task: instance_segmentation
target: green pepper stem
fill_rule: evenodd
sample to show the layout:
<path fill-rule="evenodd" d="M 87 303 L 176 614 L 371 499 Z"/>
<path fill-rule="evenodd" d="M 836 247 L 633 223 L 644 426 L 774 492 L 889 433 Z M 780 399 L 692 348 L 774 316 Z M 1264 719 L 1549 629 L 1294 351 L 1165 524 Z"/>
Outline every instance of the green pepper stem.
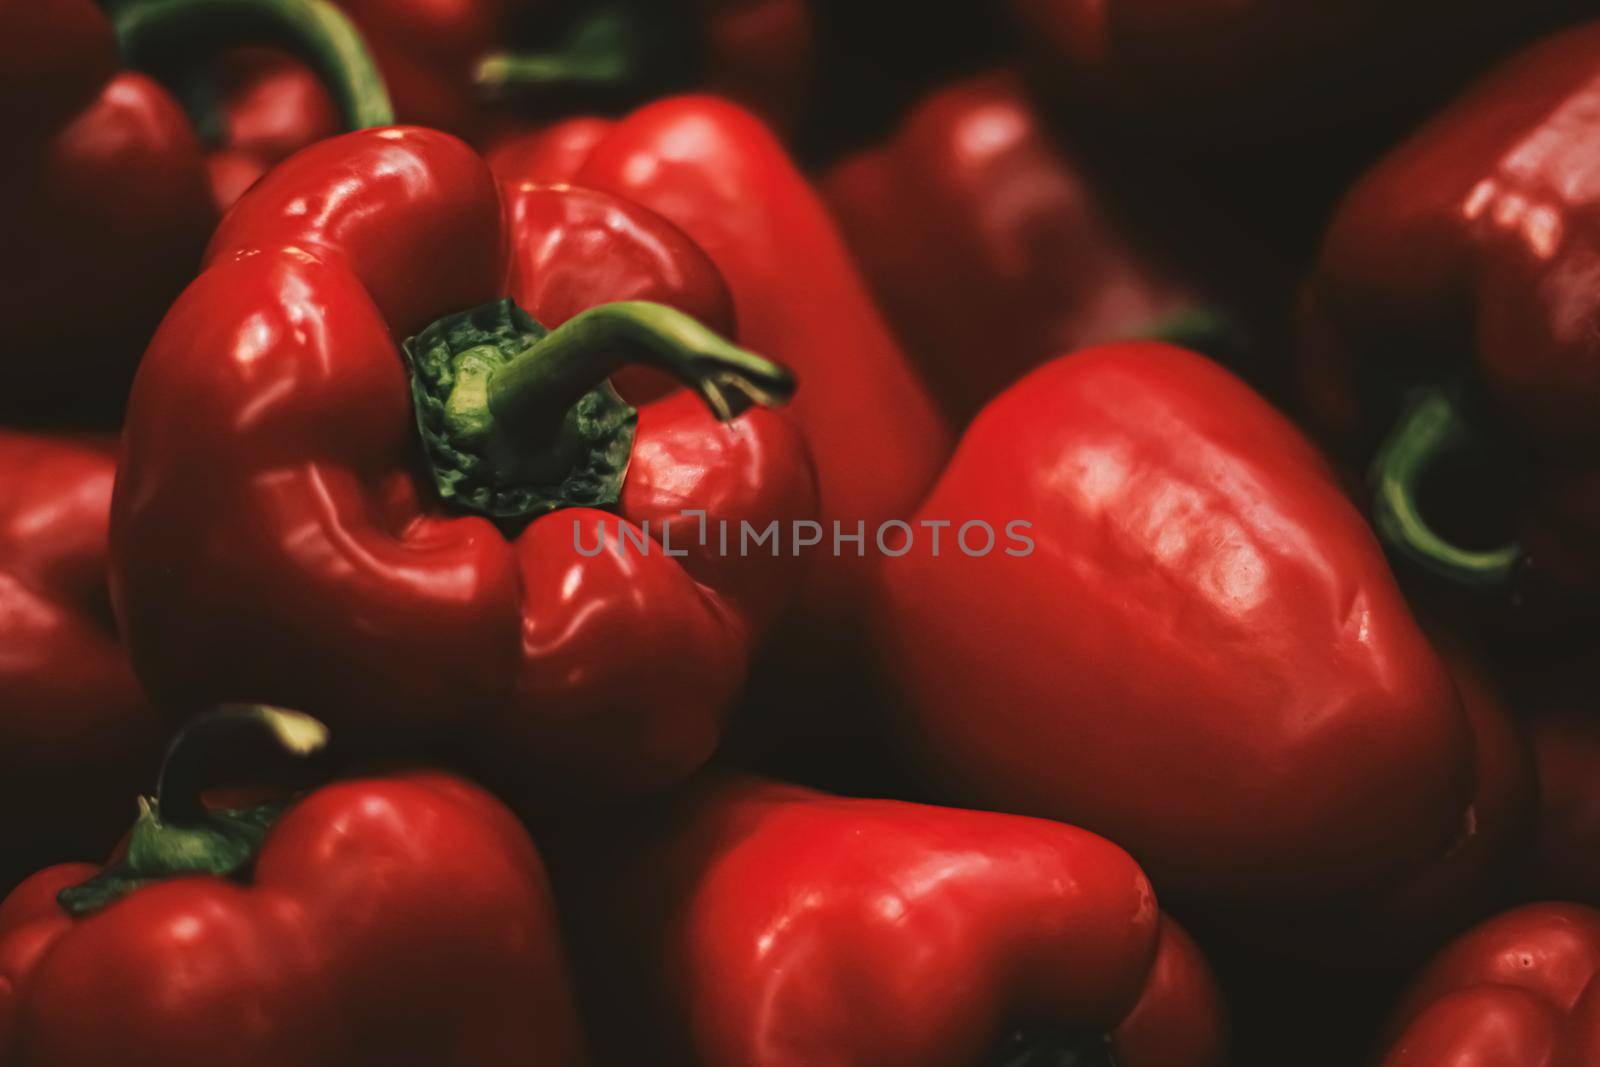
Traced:
<path fill-rule="evenodd" d="M 625 365 L 642 364 L 665 371 L 696 391 L 719 420 L 728 421 L 754 405 L 772 406 L 787 400 L 795 390 L 795 378 L 785 367 L 731 344 L 691 317 L 665 305 L 642 301 L 625 301 L 596 306 L 576 316 L 495 370 L 488 380 L 485 400 L 490 417 L 502 425 L 557 427 L 573 404 Z"/>
<path fill-rule="evenodd" d="M 1514 579 L 1522 554 L 1520 546 L 1513 544 L 1485 551 L 1467 549 L 1449 542 L 1430 526 L 1419 505 L 1420 484 L 1444 457 L 1471 441 L 1473 428 L 1447 390 L 1434 388 L 1420 394 L 1390 434 L 1374 461 L 1372 472 L 1374 525 L 1387 547 L 1435 576 L 1472 589 L 1505 589 Z"/>
<path fill-rule="evenodd" d="M 205 789 L 247 768 L 254 769 L 288 758 L 303 761 L 326 748 L 330 733 L 321 722 L 303 713 L 262 705 L 223 705 L 191 721 L 177 733 L 165 756 L 158 781 L 157 800 L 162 817 L 170 823 L 202 819 L 208 813 L 202 798 Z"/>
<path fill-rule="evenodd" d="M 640 75 L 639 30 L 624 9 L 611 8 L 598 11 L 581 21 L 554 50 L 538 52 L 496 52 L 481 59 L 475 72 L 475 82 L 483 94 L 496 99 L 524 89 L 613 88 L 630 84 Z"/>
<path fill-rule="evenodd" d="M 145 886 L 170 878 L 204 874 L 220 877 L 243 877 L 251 868 L 272 827 L 289 805 L 284 800 L 246 808 L 212 811 L 204 804 L 203 789 L 246 770 L 256 770 L 285 756 L 305 759 L 325 748 L 329 733 L 320 722 L 300 713 L 256 705 L 224 705 L 196 719 L 178 733 L 164 760 L 156 798 L 139 797 L 139 815 L 128 835 L 122 859 L 85 881 L 59 891 L 57 901 L 68 914 L 79 917 L 99 912 Z"/>
<path fill-rule="evenodd" d="M 345 15 L 326 0 L 145 0 L 115 9 L 113 19 L 122 55 L 135 67 L 158 69 L 172 62 L 191 62 L 196 50 L 216 51 L 240 45 L 277 44 L 308 62 L 334 93 L 346 128 L 353 130 L 394 124 L 394 114 L 384 82 L 359 32 Z"/>

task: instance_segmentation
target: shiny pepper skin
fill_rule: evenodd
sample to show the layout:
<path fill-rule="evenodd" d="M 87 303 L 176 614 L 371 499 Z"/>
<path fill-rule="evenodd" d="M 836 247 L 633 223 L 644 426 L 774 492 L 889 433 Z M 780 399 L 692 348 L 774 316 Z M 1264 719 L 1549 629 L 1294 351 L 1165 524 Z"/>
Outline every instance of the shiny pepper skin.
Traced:
<path fill-rule="evenodd" d="M 1422 875 L 1470 832 L 1474 734 L 1451 678 L 1410 615 L 1372 535 L 1310 443 L 1237 379 L 1198 355 L 1157 343 L 1123 343 L 1058 358 L 1026 378 L 980 412 L 917 519 L 951 521 L 937 555 L 925 529 L 906 556 L 883 560 L 879 645 L 903 695 L 901 740 L 953 795 L 985 806 L 1072 821 L 1127 846 L 1171 898 L 1250 913 L 1244 928 L 1255 929 L 1265 915 L 1303 915 L 1333 906 L 1343 913 Z M 1023 552 L 1002 533 L 1013 521 L 1031 522 L 1032 551 Z M 963 523 L 988 522 L 998 542 L 985 555 L 978 527 L 958 541 Z"/>
<path fill-rule="evenodd" d="M 934 404 L 880 315 L 821 201 L 771 133 L 744 109 L 711 97 L 686 96 L 657 101 L 617 121 L 583 117 L 504 140 L 489 153 L 490 163 L 503 178 L 575 184 L 614 193 L 659 212 L 703 247 L 728 283 L 744 342 L 793 368 L 802 385 L 792 408 L 816 458 L 824 526 L 836 519 L 852 530 L 860 520 L 871 529 L 884 519 L 903 517 L 932 482 L 948 444 L 948 431 Z M 862 560 L 849 553 L 819 560 L 810 575 L 819 604 L 859 603 Z"/>
<path fill-rule="evenodd" d="M 97 873 L 91 864 L 68 864 L 40 871 L 0 904 L 0 1059 L 10 1067 L 76 1067 L 115 1062 L 134 1067 L 447 1067 L 581 1067 L 586 1058 L 561 939 L 541 858 L 515 817 L 481 788 L 444 773 L 415 771 L 336 782 L 297 801 L 271 828 L 246 885 L 196 874 L 148 884 L 99 912 L 74 920 L 57 902 L 57 892 Z"/>
<path fill-rule="evenodd" d="M 0 889 L 24 873 L 17 865 L 40 853 L 60 855 L 105 851 L 126 822 L 125 800 L 154 767 L 160 735 L 159 719 L 143 698 L 116 634 L 106 581 L 107 529 L 115 465 L 114 442 L 8 431 L 0 431 L 0 847 Z"/>
<path fill-rule="evenodd" d="M 1125 851 L 1083 830 L 1039 820 L 889 801 L 846 799 L 759 778 L 705 779 L 646 814 L 616 841 L 600 843 L 569 871 L 579 942 L 592 971 L 597 1038 L 618 1061 L 704 1067 L 965 1067 L 991 1062 L 1058 1062 L 1053 1059 L 986 1060 L 1011 1037 L 1075 1036 L 1108 1048 L 1118 1067 L 1220 1067 L 1226 1060 L 1226 1014 L 1210 968 L 1188 936 L 1158 910 L 1150 885 Z"/>
<path fill-rule="evenodd" d="M 419 477 L 416 416 L 398 343 L 441 316 L 518 295 L 536 317 L 646 295 L 708 320 L 727 314 L 727 298 L 713 267 L 685 236 L 644 208 L 582 192 L 509 186 L 504 196 L 483 161 L 462 142 L 436 131 L 400 127 L 333 138 L 290 158 L 241 200 L 216 233 L 205 270 L 165 320 L 135 382 L 113 512 L 112 571 L 115 601 L 141 679 L 179 714 L 219 700 L 265 701 L 308 709 L 353 741 L 460 740 L 538 781 L 590 796 L 633 795 L 681 778 L 709 756 L 746 673 L 751 647 L 798 577 L 793 557 L 723 555 L 695 545 L 693 507 L 710 521 L 788 522 L 814 512 L 814 475 L 801 437 L 783 413 L 757 409 L 721 424 L 681 388 L 643 405 L 616 515 L 584 507 L 547 514 L 512 539 L 483 517 L 448 513 Z M 618 516 L 636 535 L 647 520 L 653 552 L 619 547 Z M 539 266 L 539 248 L 566 246 L 572 257 Z M 611 550 L 580 555 L 604 523 Z M 674 557 L 655 541 L 671 525 Z"/>
<path fill-rule="evenodd" d="M 1468 932 L 1441 951 L 1412 983 L 1395 1014 L 1381 1067 L 1586 1067 L 1600 1061 L 1600 912 L 1574 904 L 1546 903 L 1526 906 L 1500 915 Z"/>

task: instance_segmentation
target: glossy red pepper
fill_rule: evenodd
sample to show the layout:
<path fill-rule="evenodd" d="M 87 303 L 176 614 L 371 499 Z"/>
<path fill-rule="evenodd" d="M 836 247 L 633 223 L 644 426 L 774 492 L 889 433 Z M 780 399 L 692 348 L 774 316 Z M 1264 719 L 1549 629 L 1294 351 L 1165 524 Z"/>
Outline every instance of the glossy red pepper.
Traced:
<path fill-rule="evenodd" d="M 696 85 L 733 98 L 785 129 L 799 119 L 810 87 L 815 33 L 807 0 L 613 0 L 597 3 L 550 0 L 457 0 L 447 5 L 428 0 L 338 0 L 370 39 L 393 93 L 397 114 L 405 121 L 434 126 L 477 139 L 511 115 L 530 106 L 547 114 L 557 103 L 596 99 L 629 100 Z"/>
<path fill-rule="evenodd" d="M 1038 1063 L 1135 1067 L 1219 1067 L 1226 1059 L 1226 1015 L 1214 978 L 1194 943 L 1158 910 L 1150 884 L 1122 849 L 1080 829 L 1039 820 L 889 801 L 846 799 L 756 778 L 704 780 L 642 818 L 618 840 L 577 863 L 571 877 L 578 940 L 595 977 L 596 1037 L 619 1062 L 641 1061 L 678 1067 L 761 1067 L 821 1063 L 846 1067 L 971 1067 Z"/>
<path fill-rule="evenodd" d="M 449 134 L 398 127 L 326 140 L 282 163 L 236 205 L 215 234 L 205 270 L 168 315 L 142 365 L 130 401 L 112 522 L 112 589 L 137 672 L 164 704 L 182 712 L 220 700 L 268 700 L 308 708 L 358 740 L 457 737 L 543 781 L 591 795 L 632 794 L 687 775 L 716 747 L 721 720 L 742 686 L 753 641 L 797 576 L 795 558 L 721 553 L 699 524 L 789 522 L 814 514 L 814 475 L 797 428 L 759 405 L 781 399 L 794 385 L 785 369 L 726 343 L 691 316 L 719 320 L 729 305 L 714 269 L 683 234 L 639 205 L 587 191 L 514 184 L 502 196 L 485 162 Z M 605 382 L 610 371 L 638 362 L 664 367 L 684 386 L 633 411 Z M 509 292 L 545 319 L 581 313 L 550 332 L 503 297 Z M 507 287 L 507 248 L 518 265 Z"/>
<path fill-rule="evenodd" d="M 1329 228 L 1306 298 L 1300 372 L 1305 405 L 1321 426 L 1355 452 L 1386 437 L 1376 468 L 1375 521 L 1392 547 L 1449 588 L 1506 590 L 1533 603 L 1592 598 L 1600 591 L 1600 556 L 1592 547 L 1600 522 L 1600 378 L 1594 373 L 1597 344 L 1591 324 L 1599 307 L 1591 284 L 1600 198 L 1587 178 L 1597 158 L 1595 101 L 1600 74 L 1600 24 L 1588 24 L 1529 48 L 1478 84 L 1374 168 L 1348 196 Z M 1492 516 L 1483 478 L 1473 479 L 1463 507 L 1476 520 L 1459 529 L 1428 495 L 1428 482 L 1458 454 L 1470 454 L 1475 436 L 1515 469 L 1512 516 Z M 1401 403 L 1408 390 L 1424 390 L 1406 413 Z M 1519 543 L 1494 544 L 1495 531 Z"/>
<path fill-rule="evenodd" d="M 9 377 L 132 365 L 166 307 L 191 277 L 216 216 L 209 195 L 205 151 L 194 127 L 175 97 L 145 73 L 116 69 L 119 44 L 125 60 L 154 69 L 230 43 L 290 38 L 340 90 L 350 123 L 370 126 L 390 119 L 380 83 L 347 20 L 321 0 L 148 0 L 118 8 L 115 27 L 91 0 L 8 0 L 0 6 L 0 60 L 6 67 L 4 114 L 38 112 L 19 124 L 24 134 L 8 151 L 0 179 L 0 243 L 7 251 L 0 269 L 0 308 L 10 335 L 0 370 Z"/>
<path fill-rule="evenodd" d="M 1013 74 L 997 71 L 939 90 L 920 102 L 888 143 L 845 161 L 829 174 L 823 186 L 835 217 L 890 317 L 948 411 L 963 420 L 1022 374 L 1058 353 L 1110 339 L 1176 327 L 1182 314 L 1199 310 L 1197 295 L 1162 268 L 1122 222 L 1092 173 L 1058 147 Z"/>
<path fill-rule="evenodd" d="M 514 178 L 569 182 L 621 195 L 662 213 L 702 246 L 727 280 L 745 343 L 793 368 L 802 385 L 792 409 L 816 458 L 824 543 L 812 556 L 799 631 L 776 643 L 793 654 L 793 668 L 782 672 L 785 693 L 798 696 L 808 725 L 828 718 L 808 696 L 825 686 L 824 704 L 837 703 L 846 677 L 851 691 L 861 691 L 858 672 L 826 668 L 859 654 L 867 593 L 865 545 L 832 552 L 833 529 L 854 533 L 860 524 L 869 543 L 879 523 L 908 515 L 933 479 L 948 447 L 948 430 L 880 315 L 821 202 L 772 134 L 743 109 L 711 97 L 686 96 L 656 102 L 617 122 L 583 117 L 504 142 L 488 157 L 498 173 Z"/>
<path fill-rule="evenodd" d="M 192 751 L 224 724 L 236 732 L 246 720 L 235 713 L 183 738 L 168 759 L 159 797 L 146 799 L 120 859 L 104 871 L 83 863 L 47 868 L 16 889 L 0 907 L 0 1056 L 14 1067 L 74 1067 L 115 1062 L 135 1067 L 338 1067 L 412 1064 L 579 1066 L 586 1056 L 554 908 L 540 855 L 513 814 L 480 788 L 440 771 L 408 771 L 349 778 L 291 799 L 243 809 L 208 809 L 190 788 L 205 783 Z M 305 718 L 276 712 L 282 742 L 303 750 L 321 740 Z"/>
<path fill-rule="evenodd" d="M 1370 533 L 1311 444 L 1238 379 L 1201 357 L 1169 345 L 1131 341 L 1060 358 L 1028 376 L 981 412 L 915 520 L 909 552 L 882 561 L 881 648 L 905 698 L 900 727 L 905 744 L 952 794 L 985 806 L 1071 821 L 1125 844 L 1171 897 L 1236 915 L 1246 930 L 1328 909 L 1346 916 L 1428 873 L 1474 828 L 1474 735 L 1450 676 L 1412 618 Z"/>
<path fill-rule="evenodd" d="M 144 700 L 117 639 L 106 583 L 107 528 L 115 466 L 113 442 L 0 431 L 0 700 L 0 888 L 28 872 L 19 865 L 29 860 L 104 852 L 122 827 L 125 811 L 118 806 L 154 766 L 160 732 L 156 716 Z"/>
<path fill-rule="evenodd" d="M 1547 903 L 1527 906 L 1503 914 L 1468 932 L 1444 949 L 1412 983 L 1395 1015 L 1381 1067 L 1586 1067 L 1600 1061 L 1600 912 L 1573 904 Z"/>

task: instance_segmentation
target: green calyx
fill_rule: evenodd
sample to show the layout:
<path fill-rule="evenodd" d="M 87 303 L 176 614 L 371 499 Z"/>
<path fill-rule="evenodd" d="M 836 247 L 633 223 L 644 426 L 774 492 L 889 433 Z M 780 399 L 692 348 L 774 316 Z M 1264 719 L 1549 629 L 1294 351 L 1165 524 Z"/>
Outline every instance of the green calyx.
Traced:
<path fill-rule="evenodd" d="M 269 830 L 286 806 L 279 804 L 210 813 L 200 819 L 178 822 L 164 822 L 156 798 L 140 797 L 138 817 L 129 836 L 125 858 L 88 881 L 61 891 L 57 899 L 62 908 L 77 918 L 99 911 L 146 885 L 180 876 L 206 874 L 230 878 L 247 872 Z"/>
<path fill-rule="evenodd" d="M 300 713 L 256 705 L 225 706 L 197 719 L 177 735 L 164 761 L 156 797 L 140 797 L 139 812 L 122 859 L 84 883 L 62 890 L 57 898 L 61 907 L 76 918 L 99 911 L 144 886 L 167 879 L 195 875 L 241 877 L 248 873 L 271 827 L 289 806 L 287 801 L 229 810 L 208 810 L 202 802 L 202 790 L 220 776 L 258 768 L 285 759 L 306 760 L 326 748 L 328 733 L 320 722 Z"/>
<path fill-rule="evenodd" d="M 665 0 L 605 3 L 586 10 L 546 47 L 493 53 L 481 59 L 473 75 L 480 95 L 493 100 L 515 99 L 530 105 L 561 103 L 619 101 L 686 82 L 696 66 L 699 44 L 687 30 L 695 20 Z"/>
<path fill-rule="evenodd" d="M 655 303 L 635 301 L 599 305 L 549 332 L 510 299 L 444 317 L 404 343 L 418 426 L 438 495 L 448 506 L 490 517 L 513 532 L 540 515 L 570 507 L 610 508 L 619 501 L 632 449 L 638 413 L 613 390 L 607 378 L 623 366 L 636 363 L 658 367 L 697 391 L 718 419 L 730 420 L 754 404 L 775 405 L 791 396 L 795 381 L 785 368 L 732 345 L 681 312 Z"/>
<path fill-rule="evenodd" d="M 1117 1067 L 1108 1036 L 1100 1034 L 1076 1034 L 1025 1028 L 1011 1032 L 982 1067 Z"/>
<path fill-rule="evenodd" d="M 1472 590 L 1504 590 L 1514 582 L 1522 559 L 1522 550 L 1516 543 L 1489 550 L 1472 550 L 1452 543 L 1430 525 L 1420 503 L 1422 483 L 1445 459 L 1473 443 L 1473 428 L 1453 396 L 1444 389 L 1430 388 L 1420 392 L 1377 454 L 1372 469 L 1374 527 L 1388 549 L 1437 578 Z"/>
<path fill-rule="evenodd" d="M 336 97 L 345 126 L 352 130 L 394 124 L 394 115 L 385 84 L 358 30 L 329 0 L 131 0 L 114 8 L 112 17 L 121 52 L 130 65 L 159 74 L 193 69 L 197 57 L 206 57 L 233 46 L 276 44 L 310 64 Z M 198 115 L 201 126 L 214 125 L 214 116 Z"/>

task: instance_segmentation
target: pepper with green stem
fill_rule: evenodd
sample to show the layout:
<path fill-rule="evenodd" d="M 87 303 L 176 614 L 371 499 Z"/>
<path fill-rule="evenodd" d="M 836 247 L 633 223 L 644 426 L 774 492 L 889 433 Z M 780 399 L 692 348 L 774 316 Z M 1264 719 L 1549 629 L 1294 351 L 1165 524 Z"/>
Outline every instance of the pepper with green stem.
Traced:
<path fill-rule="evenodd" d="M 208 267 L 171 310 L 143 363 L 129 409 L 112 522 L 112 589 L 137 674 L 164 705 L 180 713 L 222 701 L 264 701 L 308 709 L 355 743 L 460 742 L 529 782 L 594 797 L 634 796 L 682 778 L 712 754 L 761 632 L 784 604 L 805 560 L 720 545 L 720 527 L 757 529 L 815 516 L 815 477 L 802 436 L 784 414 L 766 408 L 794 388 L 786 369 L 736 347 L 727 291 L 706 255 L 670 224 L 630 201 L 566 187 L 497 184 L 480 156 L 438 131 L 401 128 L 354 133 L 313 146 L 275 169 L 234 207 L 213 240 Z M 667 367 L 674 388 L 634 408 L 607 381 L 620 365 Z"/>
<path fill-rule="evenodd" d="M 363 1067 L 407 1063 L 580 1067 L 587 1060 L 553 902 L 539 853 L 514 815 L 480 787 L 438 770 L 409 770 L 347 778 L 247 808 L 221 811 L 204 801 L 205 789 L 232 784 L 240 771 L 273 769 L 314 756 L 329 740 L 323 724 L 300 713 L 265 706 L 234 706 L 198 718 L 172 743 L 155 798 L 145 798 L 120 859 L 102 871 L 84 863 L 45 868 L 18 887 L 0 906 L 0 1054 L 6 1064 L 66 1067 L 114 1062 L 132 1067 L 284 1067 Z M 394 975 L 412 973 L 425 960 L 429 981 L 394 981 Z"/>

